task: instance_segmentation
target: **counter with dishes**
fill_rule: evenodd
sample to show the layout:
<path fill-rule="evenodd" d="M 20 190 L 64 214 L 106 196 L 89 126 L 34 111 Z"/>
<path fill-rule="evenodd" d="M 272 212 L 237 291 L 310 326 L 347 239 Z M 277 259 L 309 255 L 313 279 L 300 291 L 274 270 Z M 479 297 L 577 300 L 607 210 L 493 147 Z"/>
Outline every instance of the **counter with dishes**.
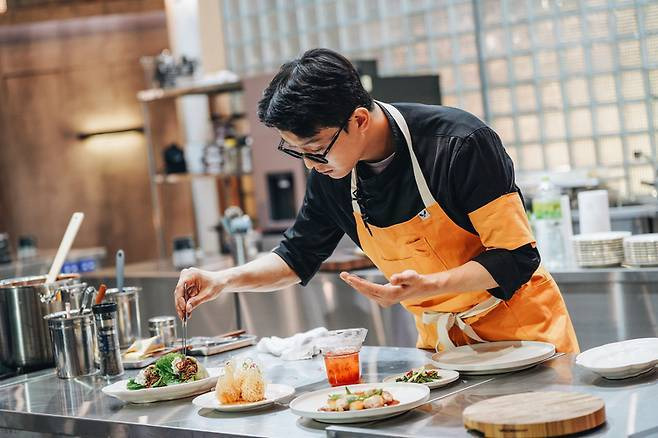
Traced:
<path fill-rule="evenodd" d="M 253 410 L 228 412 L 200 407 L 193 397 L 143 404 L 127 403 L 107 395 L 101 390 L 118 380 L 109 381 L 97 376 L 63 379 L 58 378 L 53 370 L 41 371 L 0 382 L 0 434 L 18 430 L 67 436 L 156 436 L 160 437 L 243 436 L 301 437 L 386 436 L 471 436 L 463 424 L 463 411 L 475 403 L 498 396 L 528 392 L 555 393 L 578 393 L 604 402 L 606 423 L 591 432 L 589 436 L 650 436 L 658 433 L 658 419 L 655 415 L 655 407 L 658 403 L 658 373 L 651 371 L 625 380 L 608 380 L 576 364 L 574 355 L 555 356 L 531 368 L 504 374 L 484 375 L 462 375 L 455 381 L 432 391 L 423 401 L 430 401 L 404 413 L 364 423 L 329 424 L 297 416 L 289 406 L 294 398 L 330 388 L 321 355 L 309 360 L 288 361 L 257 351 L 255 347 L 248 348 L 201 358 L 198 365 L 210 371 L 225 364 L 229 357 L 250 357 L 260 364 L 264 381 L 295 388 L 295 394 Z M 366 347 L 360 353 L 363 382 L 382 382 L 385 378 L 428 364 L 432 355 L 428 352 L 411 348 Z M 146 381 L 137 377 L 139 370 L 127 370 L 119 379 L 131 379 L 139 385 Z M 393 399 L 403 394 L 391 390 Z M 353 401 L 359 401 L 357 395 L 351 395 Z M 324 407 L 318 402 L 317 410 Z"/>

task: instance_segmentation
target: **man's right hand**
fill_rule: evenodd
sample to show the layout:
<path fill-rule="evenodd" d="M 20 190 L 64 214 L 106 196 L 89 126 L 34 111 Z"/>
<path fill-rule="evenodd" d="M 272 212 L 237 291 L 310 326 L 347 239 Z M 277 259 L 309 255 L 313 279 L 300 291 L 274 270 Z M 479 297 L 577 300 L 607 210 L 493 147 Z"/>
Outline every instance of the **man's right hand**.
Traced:
<path fill-rule="evenodd" d="M 178 315 L 182 320 L 187 310 L 188 318 L 191 313 L 198 305 L 216 298 L 224 288 L 224 282 L 220 280 L 223 277 L 222 272 L 212 272 L 194 268 L 189 268 L 181 271 L 178 283 L 175 289 L 175 307 Z M 185 295 L 187 290 L 187 304 Z"/>

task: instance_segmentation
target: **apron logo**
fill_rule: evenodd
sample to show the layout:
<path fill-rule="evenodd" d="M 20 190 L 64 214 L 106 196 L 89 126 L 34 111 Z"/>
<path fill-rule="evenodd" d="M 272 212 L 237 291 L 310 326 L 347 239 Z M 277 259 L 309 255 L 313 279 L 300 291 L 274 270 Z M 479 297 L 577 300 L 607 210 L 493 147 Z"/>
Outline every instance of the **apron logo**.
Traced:
<path fill-rule="evenodd" d="M 417 215 L 423 220 L 425 220 L 429 218 L 430 216 L 429 212 L 425 209 L 424 209 Z"/>

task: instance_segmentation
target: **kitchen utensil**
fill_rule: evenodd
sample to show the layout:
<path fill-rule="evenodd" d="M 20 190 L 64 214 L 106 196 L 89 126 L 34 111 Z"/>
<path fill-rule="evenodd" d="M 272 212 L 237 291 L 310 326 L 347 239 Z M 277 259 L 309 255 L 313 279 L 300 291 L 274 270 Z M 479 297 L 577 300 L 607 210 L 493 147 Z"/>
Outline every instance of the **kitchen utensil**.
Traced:
<path fill-rule="evenodd" d="M 103 300 L 107 290 L 107 286 L 105 284 L 101 284 L 95 299 L 94 304 L 98 304 L 102 303 Z"/>
<path fill-rule="evenodd" d="M 89 286 L 85 288 L 85 289 L 82 295 L 81 301 L 79 309 L 81 314 L 85 312 L 86 310 L 90 310 L 93 302 L 94 294 L 96 291 L 95 287 Z"/>
<path fill-rule="evenodd" d="M 70 300 L 76 307 L 79 300 L 80 281 L 78 275 L 60 275 L 55 283 L 45 284 L 46 275 L 39 276 L 8 279 L 0 281 L 0 361 L 3 365 L 12 369 L 37 369 L 53 366 L 52 344 L 49 334 L 48 323 L 42 318 L 47 314 L 64 310 L 64 301 L 44 300 L 44 297 L 54 297 L 59 288 L 67 287 L 66 291 L 61 293 L 63 299 L 69 299 L 75 295 L 77 301 Z"/>
<path fill-rule="evenodd" d="M 119 292 L 123 291 L 124 280 L 124 276 L 125 258 L 123 250 L 119 249 L 116 254 L 116 281 L 117 289 Z"/>
<path fill-rule="evenodd" d="M 228 338 L 191 338 L 189 341 L 188 349 L 187 351 L 189 355 L 202 356 L 212 355 L 241 348 L 255 344 L 257 337 L 253 335 L 242 334 L 237 336 Z"/>
<path fill-rule="evenodd" d="M 238 412 L 255 410 L 264 408 L 272 405 L 278 401 L 294 394 L 295 390 L 294 387 L 288 385 L 267 383 L 265 389 L 265 399 L 257 402 L 228 404 L 220 404 L 214 391 L 196 397 L 192 402 L 197 407 L 225 412 Z"/>
<path fill-rule="evenodd" d="M 91 312 L 79 313 L 79 309 L 74 309 L 67 317 L 67 312 L 56 312 L 43 317 L 48 323 L 58 377 L 63 378 L 73 378 L 92 374 L 96 372 L 94 361 L 94 337 L 93 316 Z"/>
<path fill-rule="evenodd" d="M 507 395 L 481 401 L 467 407 L 463 412 L 463 421 L 466 428 L 481 431 L 486 437 L 531 437 L 558 436 L 574 434 L 586 431 L 602 425 L 606 420 L 604 400 L 592 395 L 572 392 L 529 392 L 518 394 Z"/>
<path fill-rule="evenodd" d="M 148 319 L 148 324 L 150 336 L 160 336 L 165 347 L 171 347 L 177 338 L 176 325 L 176 318 L 173 316 L 159 316 Z"/>
<path fill-rule="evenodd" d="M 184 288 L 184 292 L 185 310 L 182 322 L 183 332 L 182 345 L 182 349 L 184 355 L 187 351 L 187 323 L 188 315 L 186 307 L 189 295 L 189 288 L 195 286 L 189 286 L 185 282 Z"/>
<path fill-rule="evenodd" d="M 126 348 L 132 344 L 136 339 L 141 338 L 141 325 L 139 299 L 139 295 L 142 289 L 141 287 L 124 287 L 121 293 L 118 288 L 109 288 L 105 293 L 105 301 L 109 302 L 113 302 L 117 304 L 117 319 L 120 348 Z"/>
<path fill-rule="evenodd" d="M 532 366 L 554 355 L 556 350 L 552 344 L 533 341 L 502 341 L 500 342 L 488 342 L 461 346 L 457 348 L 436 353 L 432 356 L 432 360 L 439 368 L 455 370 L 463 374 L 477 375 L 482 374 L 494 374 L 515 371 Z"/>
<path fill-rule="evenodd" d="M 112 302 L 93 305 L 92 309 L 94 316 L 97 338 L 98 351 L 99 353 L 100 374 L 105 377 L 113 377 L 123 374 L 124 371 L 121 358 L 117 325 L 117 304 Z"/>
<path fill-rule="evenodd" d="M 161 387 L 136 390 L 127 390 L 127 384 L 129 379 L 122 380 L 106 386 L 101 389 L 103 393 L 126 402 L 137 403 L 146 403 L 184 398 L 206 392 L 211 389 L 216 385 L 219 375 L 223 372 L 223 368 L 207 368 L 209 377 L 203 379 L 190 382 Z"/>
<path fill-rule="evenodd" d="M 46 279 L 46 284 L 53 283 L 59 274 L 63 264 L 74 241 L 80 226 L 84 218 L 84 213 L 76 212 L 72 216 L 63 237 Z"/>
<path fill-rule="evenodd" d="M 439 379 L 430 382 L 424 383 L 420 383 L 432 389 L 433 389 L 445 386 L 459 379 L 459 374 L 457 371 L 449 370 L 445 370 L 439 369 L 435 366 L 431 364 L 428 364 L 421 368 L 428 370 L 437 370 L 439 374 Z M 385 383 L 392 383 L 396 382 L 398 378 L 402 378 L 406 373 L 400 373 L 390 376 L 386 377 L 383 381 Z M 414 371 L 420 370 L 419 368 L 411 370 Z"/>
<path fill-rule="evenodd" d="M 606 344 L 593 348 L 579 354 L 576 358 L 576 364 L 581 366 L 608 379 L 623 379 L 633 377 L 654 369 L 658 362 L 658 338 L 641 338 Z"/>
<path fill-rule="evenodd" d="M 358 423 L 388 418 L 410 410 L 425 403 L 429 398 L 430 390 L 427 386 L 411 383 L 368 383 L 347 386 L 327 388 L 304 394 L 294 399 L 289 406 L 293 414 L 325 423 Z M 318 409 L 327 404 L 328 396 L 334 394 L 342 394 L 346 392 L 347 387 L 351 392 L 366 391 L 372 389 L 382 389 L 389 392 L 400 403 L 393 406 L 360 410 L 337 412 L 318 411 Z"/>

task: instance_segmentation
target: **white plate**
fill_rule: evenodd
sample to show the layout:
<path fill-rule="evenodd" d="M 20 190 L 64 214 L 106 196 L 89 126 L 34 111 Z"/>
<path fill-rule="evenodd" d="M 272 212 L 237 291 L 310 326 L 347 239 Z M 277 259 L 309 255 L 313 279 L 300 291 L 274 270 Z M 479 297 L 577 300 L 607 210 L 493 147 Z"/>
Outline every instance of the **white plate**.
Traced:
<path fill-rule="evenodd" d="M 427 370 L 437 370 L 439 373 L 439 379 L 431 382 L 425 383 L 419 383 L 433 389 L 447 385 L 455 381 L 459 378 L 459 372 L 452 370 L 445 370 L 439 369 L 432 364 L 428 364 L 423 367 Z M 396 383 L 396 379 L 404 376 L 407 372 L 389 376 L 382 380 L 385 383 Z M 415 368 L 412 370 L 415 371 L 421 368 L 421 367 Z"/>
<path fill-rule="evenodd" d="M 263 408 L 272 404 L 279 400 L 294 394 L 295 390 L 292 386 L 286 385 L 267 383 L 265 391 L 265 399 L 257 402 L 232 404 L 222 404 L 217 400 L 215 391 L 203 394 L 195 398 L 192 402 L 197 407 L 226 412 L 249 411 Z"/>
<path fill-rule="evenodd" d="M 432 356 L 432 361 L 440 368 L 455 370 L 464 373 L 491 374 L 514 371 L 531 366 L 554 355 L 555 351 L 554 344 L 532 341 L 503 341 L 501 342 L 488 342 L 461 346 L 451 350 L 443 351 Z"/>
<path fill-rule="evenodd" d="M 652 369 L 658 362 L 658 338 L 640 338 L 636 339 L 607 344 L 597 347 L 591 349 L 579 354 L 576 358 L 576 363 L 581 366 L 602 376 L 609 379 L 622 379 L 636 376 Z"/>
<path fill-rule="evenodd" d="M 193 382 L 161 387 L 136 390 L 127 390 L 128 379 L 122 380 L 106 386 L 102 388 L 102 392 L 109 396 L 114 397 L 126 402 L 137 403 L 146 403 L 184 398 L 205 392 L 214 387 L 223 368 L 207 368 L 210 377 Z"/>
<path fill-rule="evenodd" d="M 391 417 L 402 413 L 421 405 L 429 399 L 430 389 L 424 385 L 412 383 L 368 383 L 366 384 L 346 385 L 353 392 L 375 389 L 382 389 L 391 393 L 394 398 L 400 402 L 399 405 L 354 411 L 332 412 L 319 411 L 318 409 L 325 405 L 330 394 L 345 393 L 345 386 L 329 388 L 302 395 L 293 400 L 289 405 L 292 412 L 296 415 L 325 423 L 355 423 L 364 422 Z"/>

